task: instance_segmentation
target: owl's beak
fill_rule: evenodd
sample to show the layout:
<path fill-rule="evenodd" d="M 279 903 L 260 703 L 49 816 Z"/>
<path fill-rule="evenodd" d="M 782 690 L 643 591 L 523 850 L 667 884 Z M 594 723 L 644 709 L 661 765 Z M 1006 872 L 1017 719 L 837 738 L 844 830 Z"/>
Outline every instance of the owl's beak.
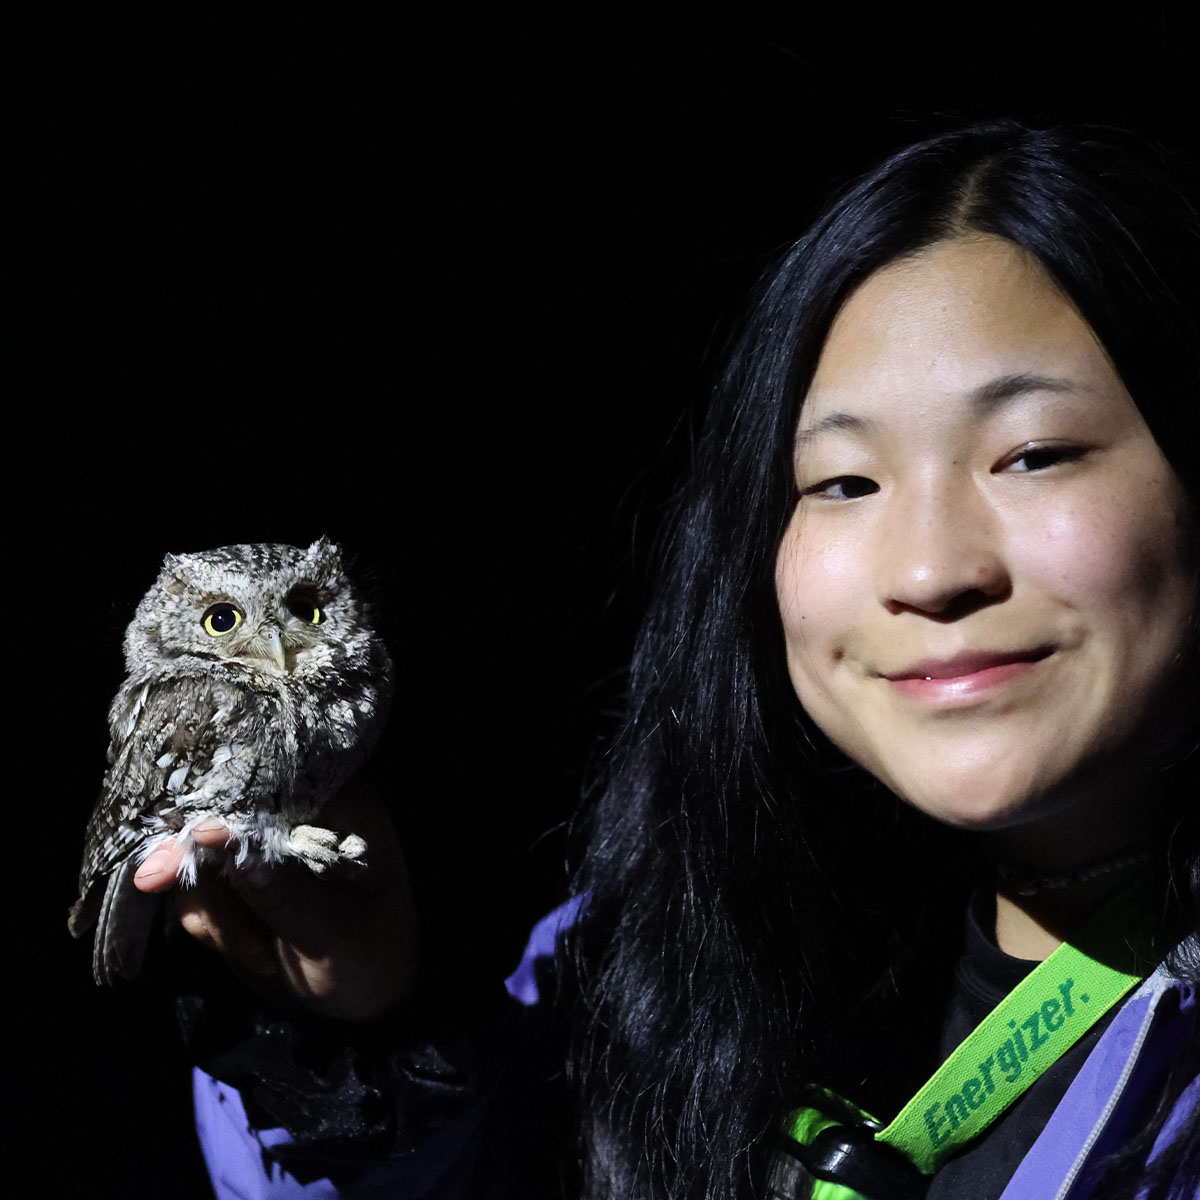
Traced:
<path fill-rule="evenodd" d="M 266 626 L 260 631 L 255 639 L 255 648 L 258 652 L 256 656 L 272 661 L 280 670 L 286 672 L 287 666 L 280 631 L 274 624 Z"/>

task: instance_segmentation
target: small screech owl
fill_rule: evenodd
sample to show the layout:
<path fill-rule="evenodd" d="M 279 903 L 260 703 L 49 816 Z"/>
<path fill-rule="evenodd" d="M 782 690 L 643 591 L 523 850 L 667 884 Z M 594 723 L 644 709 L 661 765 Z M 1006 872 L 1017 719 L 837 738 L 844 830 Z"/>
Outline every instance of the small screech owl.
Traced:
<path fill-rule="evenodd" d="M 138 892 L 131 881 L 139 863 L 167 839 L 181 839 L 187 849 L 179 878 L 191 884 L 207 850 L 194 844 L 189 832 L 209 817 L 226 824 L 236 847 L 235 865 L 298 859 L 318 874 L 337 863 L 364 863 L 365 843 L 354 834 L 344 837 L 307 823 L 365 760 L 380 735 L 391 693 L 392 665 L 367 609 L 343 571 L 340 549 L 324 538 L 305 549 L 282 545 L 234 545 L 205 552 L 166 557 L 156 583 L 141 601 L 125 636 L 126 676 L 110 708 L 109 766 L 86 835 L 77 902 L 70 908 L 69 929 L 78 938 L 96 923 L 92 968 L 98 983 L 138 974 L 159 898 Z"/>

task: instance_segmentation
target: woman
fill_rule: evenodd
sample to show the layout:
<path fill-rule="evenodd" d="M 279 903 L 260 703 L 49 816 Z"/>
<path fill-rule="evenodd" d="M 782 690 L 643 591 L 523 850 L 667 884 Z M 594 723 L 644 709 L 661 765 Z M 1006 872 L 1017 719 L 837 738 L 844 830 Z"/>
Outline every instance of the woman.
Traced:
<path fill-rule="evenodd" d="M 1195 604 L 1195 446 L 1186 432 L 1200 387 L 1197 373 L 1195 236 L 1181 202 L 1117 144 L 991 125 L 905 150 L 838 199 L 767 280 L 733 358 L 699 451 L 668 568 L 634 660 L 631 719 L 596 823 L 583 881 L 612 937 L 588 978 L 593 1020 L 581 1049 L 592 1172 L 677 1195 L 732 1194 L 763 1169 L 757 1148 L 806 1079 L 859 1088 L 858 1103 L 893 1111 L 933 1067 L 911 1051 L 938 1038 L 914 1031 L 906 1006 L 943 1018 L 967 891 L 990 875 L 973 844 L 1011 870 L 1049 878 L 1095 861 L 1102 870 L 1143 847 L 1158 860 L 1178 809 L 1196 794 L 1184 756 L 1196 716 L 1182 661 Z M 1125 868 L 1025 899 L 1002 887 L 996 915 L 1001 949 L 1038 959 L 1128 873 Z M 854 1060 L 875 1029 L 874 1072 Z M 909 804 L 869 784 L 849 758 Z"/>
<path fill-rule="evenodd" d="M 773 1132 L 815 1083 L 888 1120 L 972 1026 L 1032 966 L 1148 873 L 1149 927 L 1117 930 L 1141 938 L 1139 976 L 1166 957 L 1171 974 L 1155 985 L 1174 1065 L 1142 1073 L 1115 1159 L 1077 1164 L 1079 1194 L 1134 1194 L 1133 1177 L 1183 1196 L 1196 1169 L 1194 1000 L 1196 913 L 1195 765 L 1196 451 L 1189 429 L 1199 390 L 1196 227 L 1158 168 L 1114 136 L 1074 136 L 996 123 L 906 149 L 842 195 L 769 276 L 730 360 L 679 509 L 666 566 L 633 663 L 629 716 L 595 814 L 579 886 L 590 906 L 568 941 L 580 993 L 570 1059 L 582 1106 L 584 1190 L 592 1196 L 743 1196 L 784 1180 Z M 929 1196 L 998 1196 L 1033 1155 L 1036 1136 L 1120 1013 L 1118 1001 L 1013 1104 L 933 1176 Z M 208 910 L 201 892 L 186 899 L 188 928 L 234 953 L 237 916 Z M 373 1016 L 406 991 L 411 972 L 392 968 L 365 1013 Z M 143 887 L 170 886 L 170 861 L 143 870 Z M 353 991 L 377 986 L 355 966 Z"/>

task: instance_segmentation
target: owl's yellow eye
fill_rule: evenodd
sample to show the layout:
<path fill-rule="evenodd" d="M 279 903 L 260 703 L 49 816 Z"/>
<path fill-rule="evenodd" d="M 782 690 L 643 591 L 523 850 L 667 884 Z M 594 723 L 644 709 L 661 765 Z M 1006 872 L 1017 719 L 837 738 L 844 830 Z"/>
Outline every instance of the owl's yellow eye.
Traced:
<path fill-rule="evenodd" d="M 312 593 L 305 590 L 295 590 L 286 597 L 286 604 L 290 613 L 298 620 L 313 625 L 322 624 L 326 618 L 325 612 L 318 604 Z"/>
<path fill-rule="evenodd" d="M 202 619 L 202 623 L 207 633 L 213 636 L 222 636 L 231 632 L 241 624 L 243 616 L 239 609 L 228 603 L 217 603 L 207 609 Z"/>

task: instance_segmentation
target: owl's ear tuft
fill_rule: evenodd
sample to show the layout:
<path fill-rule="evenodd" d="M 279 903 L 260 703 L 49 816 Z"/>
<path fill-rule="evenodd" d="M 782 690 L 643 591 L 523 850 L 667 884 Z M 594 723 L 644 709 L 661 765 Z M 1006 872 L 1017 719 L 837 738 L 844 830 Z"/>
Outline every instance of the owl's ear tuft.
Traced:
<path fill-rule="evenodd" d="M 183 594 L 188 588 L 185 572 L 185 567 L 181 558 L 168 552 L 164 557 L 160 575 L 160 579 L 164 588 L 168 594 L 177 596 Z"/>
<path fill-rule="evenodd" d="M 311 544 L 305 552 L 307 560 L 319 569 L 340 571 L 342 567 L 342 554 L 340 546 L 334 543 L 326 536 L 322 535 L 319 539 Z"/>

